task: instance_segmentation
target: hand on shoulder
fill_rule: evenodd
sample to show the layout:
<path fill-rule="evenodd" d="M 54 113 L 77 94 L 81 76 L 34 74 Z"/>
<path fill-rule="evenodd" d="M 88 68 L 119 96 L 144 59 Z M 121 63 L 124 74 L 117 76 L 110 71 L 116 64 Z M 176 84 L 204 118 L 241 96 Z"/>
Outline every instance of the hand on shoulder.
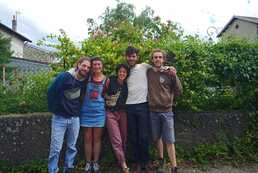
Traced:
<path fill-rule="evenodd" d="M 164 72 L 173 77 L 175 77 L 177 72 L 178 71 L 174 68 L 176 67 L 170 66 L 165 69 L 167 70 L 164 70 Z"/>

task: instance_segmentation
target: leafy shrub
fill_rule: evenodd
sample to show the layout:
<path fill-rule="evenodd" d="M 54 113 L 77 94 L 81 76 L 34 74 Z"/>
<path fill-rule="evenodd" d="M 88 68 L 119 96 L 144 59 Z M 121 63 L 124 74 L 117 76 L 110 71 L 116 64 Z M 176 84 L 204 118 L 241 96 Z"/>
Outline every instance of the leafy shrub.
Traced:
<path fill-rule="evenodd" d="M 3 171 L 5 173 L 46 173 L 48 172 L 47 163 L 46 161 L 34 161 L 20 165 L 18 165 L 14 166 L 8 163 L 1 161 L 0 162 L 0 172 Z"/>
<path fill-rule="evenodd" d="M 19 112 L 18 109 L 18 104 L 19 104 L 21 99 L 20 96 L 20 92 L 18 91 L 11 91 L 5 87 L 1 85 L 0 86 L 0 114 L 6 114 Z"/>
<path fill-rule="evenodd" d="M 52 80 L 53 72 L 52 73 L 31 75 L 25 76 L 22 80 L 16 81 L 18 80 L 9 81 L 10 84 L 5 87 L 1 85 L 0 86 L 0 115 L 2 114 L 17 113 L 38 112 L 42 112 L 47 111 L 47 104 L 46 100 L 47 88 L 51 80 Z"/>
<path fill-rule="evenodd" d="M 23 89 L 22 98 L 22 104 L 19 106 L 22 106 L 25 111 L 27 109 L 28 112 L 46 112 L 47 110 L 47 90 L 48 86 L 51 81 L 53 74 L 51 73 L 47 73 L 49 74 L 39 74 L 30 76 L 25 80 Z"/>

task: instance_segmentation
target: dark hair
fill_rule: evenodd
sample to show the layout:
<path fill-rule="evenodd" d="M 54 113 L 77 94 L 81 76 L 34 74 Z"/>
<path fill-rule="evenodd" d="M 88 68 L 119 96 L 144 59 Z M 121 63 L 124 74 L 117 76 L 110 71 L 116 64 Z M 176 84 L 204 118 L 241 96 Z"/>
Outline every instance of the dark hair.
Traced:
<path fill-rule="evenodd" d="M 134 54 L 135 53 L 138 57 L 139 51 L 140 50 L 132 46 L 128 46 L 125 52 L 125 56 L 128 56 Z"/>
<path fill-rule="evenodd" d="M 100 57 L 92 57 L 90 61 L 92 67 L 94 61 L 99 61 L 103 64 L 101 65 L 104 65 L 103 62 L 103 61 Z"/>
<path fill-rule="evenodd" d="M 127 73 L 127 77 L 129 75 L 130 71 L 130 69 L 128 65 L 126 64 L 118 64 L 116 67 L 116 74 L 118 74 L 118 71 L 122 68 L 126 69 Z"/>
<path fill-rule="evenodd" d="M 74 67 L 75 65 L 76 70 L 77 69 L 79 64 L 80 64 L 84 61 L 92 62 L 90 61 L 92 60 L 88 57 L 83 56 L 81 57 L 76 61 Z"/>

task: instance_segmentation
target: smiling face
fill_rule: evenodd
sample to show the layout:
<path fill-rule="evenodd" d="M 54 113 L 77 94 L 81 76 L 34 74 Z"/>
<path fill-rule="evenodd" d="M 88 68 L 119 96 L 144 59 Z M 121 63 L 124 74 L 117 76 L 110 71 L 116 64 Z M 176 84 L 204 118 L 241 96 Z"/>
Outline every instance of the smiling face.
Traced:
<path fill-rule="evenodd" d="M 89 60 L 84 60 L 80 63 L 78 63 L 77 69 L 79 70 L 77 71 L 80 76 L 82 77 L 86 77 L 86 76 L 88 73 L 90 69 L 90 67 L 91 65 Z"/>
<path fill-rule="evenodd" d="M 101 73 L 103 68 L 103 64 L 102 61 L 98 60 L 94 60 L 93 62 L 92 60 L 92 72 L 95 73 Z"/>
<path fill-rule="evenodd" d="M 136 53 L 133 53 L 129 55 L 126 55 L 126 59 L 128 64 L 130 67 L 134 67 L 136 64 L 138 60 L 138 57 Z"/>
<path fill-rule="evenodd" d="M 157 68 L 160 68 L 165 62 L 165 58 L 162 52 L 155 52 L 154 54 L 153 52 L 152 61 L 153 65 Z"/>
<path fill-rule="evenodd" d="M 118 78 L 120 81 L 124 81 L 126 78 L 128 74 L 127 75 L 127 70 L 123 67 L 121 67 L 118 71 Z"/>

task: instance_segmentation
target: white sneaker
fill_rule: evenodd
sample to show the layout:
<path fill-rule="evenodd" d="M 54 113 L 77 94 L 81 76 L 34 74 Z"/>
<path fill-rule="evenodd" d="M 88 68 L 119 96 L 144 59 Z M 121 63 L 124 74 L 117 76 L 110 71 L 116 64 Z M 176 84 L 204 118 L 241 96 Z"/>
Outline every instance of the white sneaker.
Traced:
<path fill-rule="evenodd" d="M 90 173 L 91 171 L 91 163 L 89 162 L 87 162 L 85 166 L 84 170 L 86 173 Z"/>
<path fill-rule="evenodd" d="M 100 168 L 99 164 L 96 162 L 94 163 L 93 164 L 93 172 L 98 172 Z"/>

